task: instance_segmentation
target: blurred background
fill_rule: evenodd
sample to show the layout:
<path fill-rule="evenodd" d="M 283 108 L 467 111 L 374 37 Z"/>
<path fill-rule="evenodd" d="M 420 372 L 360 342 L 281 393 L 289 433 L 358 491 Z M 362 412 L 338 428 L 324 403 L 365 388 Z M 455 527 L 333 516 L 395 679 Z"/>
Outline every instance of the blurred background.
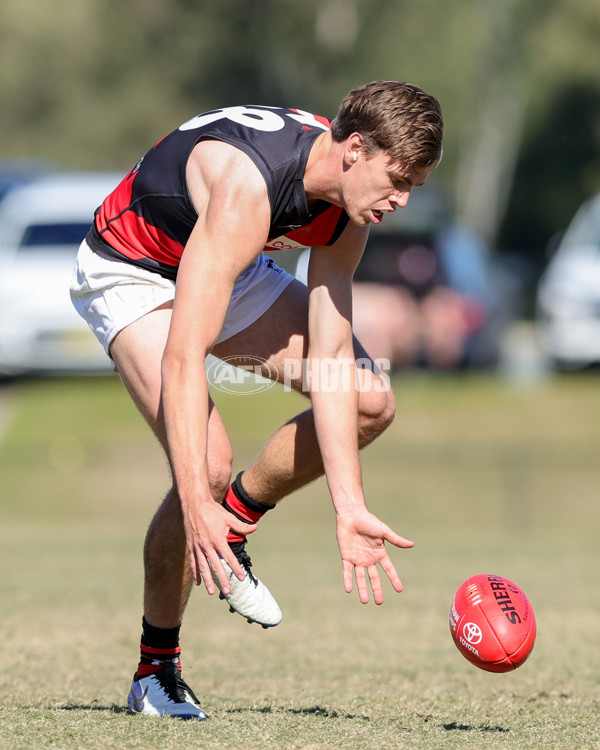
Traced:
<path fill-rule="evenodd" d="M 0 16 L 0 371 L 4 377 L 24 371 L 83 370 L 101 367 L 66 298 L 39 306 L 45 292 L 23 286 L 35 267 L 40 277 L 66 278 L 83 224 L 107 191 L 155 141 L 195 113 L 227 105 L 252 103 L 294 106 L 333 117 L 344 94 L 358 84 L 379 78 L 413 81 L 441 100 L 446 126 L 444 160 L 429 184 L 411 197 L 408 209 L 376 228 L 355 282 L 356 329 L 373 356 L 389 358 L 395 371 L 418 368 L 452 371 L 474 368 L 494 369 L 522 377 L 537 377 L 551 370 L 578 370 L 596 366 L 600 358 L 600 204 L 587 204 L 581 230 L 564 233 L 581 206 L 600 192 L 600 6 L 596 0 L 465 0 L 447 5 L 433 0 L 305 0 L 301 3 L 288 0 L 170 0 L 53 0 L 2 0 Z M 300 274 L 305 259 L 279 254 L 276 260 Z"/>

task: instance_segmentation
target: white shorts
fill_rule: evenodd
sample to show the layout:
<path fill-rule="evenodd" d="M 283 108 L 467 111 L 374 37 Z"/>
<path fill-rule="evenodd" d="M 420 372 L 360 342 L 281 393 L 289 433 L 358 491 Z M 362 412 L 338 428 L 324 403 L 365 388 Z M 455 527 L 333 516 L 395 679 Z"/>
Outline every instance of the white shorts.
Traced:
<path fill-rule="evenodd" d="M 80 246 L 74 268 L 70 290 L 72 301 L 77 311 L 86 321 L 108 354 L 110 345 L 116 334 L 131 323 L 165 303 L 174 299 L 176 283 L 156 273 L 128 263 L 104 258 L 94 252 L 84 240 Z M 267 311 L 284 290 L 294 277 L 276 265 L 273 261 L 262 253 L 236 280 L 223 327 L 217 343 L 222 342 L 248 327 Z"/>

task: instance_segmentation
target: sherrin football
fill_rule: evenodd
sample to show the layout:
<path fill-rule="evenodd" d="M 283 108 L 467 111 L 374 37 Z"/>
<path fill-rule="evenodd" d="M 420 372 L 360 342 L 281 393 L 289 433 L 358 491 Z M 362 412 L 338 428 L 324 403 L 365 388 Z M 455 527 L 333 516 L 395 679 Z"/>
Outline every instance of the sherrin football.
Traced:
<path fill-rule="evenodd" d="M 481 574 L 470 577 L 458 588 L 450 609 L 450 628 L 453 639 L 458 649 L 468 661 L 483 670 L 494 672 L 508 672 L 521 666 L 532 651 L 536 635 L 536 621 L 532 606 L 524 592 L 513 582 L 501 576 Z"/>

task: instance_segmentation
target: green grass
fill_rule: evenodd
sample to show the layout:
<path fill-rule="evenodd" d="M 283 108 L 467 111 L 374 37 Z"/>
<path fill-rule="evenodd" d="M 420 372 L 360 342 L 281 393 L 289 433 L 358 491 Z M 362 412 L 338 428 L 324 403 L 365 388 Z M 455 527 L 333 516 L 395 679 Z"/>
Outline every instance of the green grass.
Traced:
<path fill-rule="evenodd" d="M 330 502 L 322 480 L 296 495 L 263 521 L 251 547 L 256 570 L 276 594 L 285 615 L 282 625 L 269 632 L 248 624 L 202 590 L 194 592 L 182 631 L 185 675 L 212 718 L 201 724 L 128 716 L 124 702 L 137 657 L 141 615 L 141 547 L 147 523 L 169 481 L 161 452 L 115 378 L 23 382 L 0 392 L 0 412 L 10 412 L 10 422 L 0 446 L 2 501 L 0 508 L 0 748 L 304 748 L 509 748 L 517 750 L 600 748 L 600 559 L 597 540 L 600 527 L 600 384 L 594 376 L 551 380 L 534 388 L 517 388 L 495 378 L 421 378 L 397 379 L 398 415 L 390 430 L 362 454 L 369 507 L 417 545 L 412 550 L 392 552 L 406 589 L 398 596 L 387 586 L 384 606 L 361 606 L 355 594 L 344 594 Z M 454 590 L 469 574 L 495 572 L 516 580 L 531 598 L 538 619 L 538 640 L 529 662 L 512 674 L 492 675 L 468 665 L 452 644 L 446 619 Z M 251 461 L 266 437 L 302 406 L 296 397 L 272 390 L 259 396 L 216 396 L 236 450 L 236 471 Z"/>

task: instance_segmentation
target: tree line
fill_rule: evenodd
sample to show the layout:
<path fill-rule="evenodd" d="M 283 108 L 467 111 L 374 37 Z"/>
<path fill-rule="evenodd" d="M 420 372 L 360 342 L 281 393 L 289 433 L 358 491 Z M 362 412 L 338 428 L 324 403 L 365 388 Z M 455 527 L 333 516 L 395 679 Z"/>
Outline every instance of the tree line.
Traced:
<path fill-rule="evenodd" d="M 494 245 L 524 252 L 541 263 L 546 240 L 566 223 L 581 200 L 600 189 L 600 4 L 595 0 L 463 0 L 451 4 L 432 0 L 258 0 L 78 0 L 4 0 L 0 9 L 0 158 L 26 157 L 50 160 L 70 168 L 127 170 L 159 137 L 199 111 L 228 105 L 254 103 L 296 106 L 333 117 L 343 95 L 354 86 L 372 79 L 409 80 L 439 98 L 446 120 L 445 157 L 439 172 L 452 185 L 456 211 Z"/>

